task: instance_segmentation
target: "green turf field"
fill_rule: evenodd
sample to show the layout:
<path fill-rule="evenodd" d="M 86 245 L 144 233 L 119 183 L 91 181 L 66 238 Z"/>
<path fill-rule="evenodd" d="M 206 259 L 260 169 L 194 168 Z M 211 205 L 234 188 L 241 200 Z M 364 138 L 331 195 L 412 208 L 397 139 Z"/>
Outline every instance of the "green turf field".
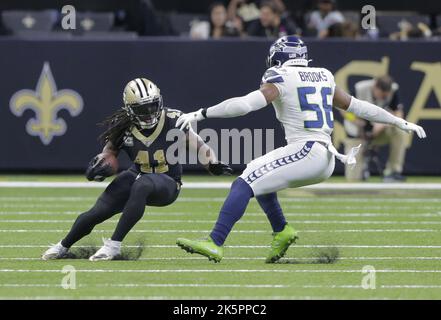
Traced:
<path fill-rule="evenodd" d="M 441 299 L 441 191 L 431 190 L 408 191 L 354 190 L 290 190 L 278 193 L 288 221 L 299 230 L 300 241 L 290 248 L 281 263 L 270 265 L 263 263 L 271 238 L 270 226 L 255 200 L 251 201 L 244 218 L 240 221 L 227 241 L 224 260 L 219 264 L 185 253 L 174 244 L 177 237 L 199 238 L 208 235 L 228 189 L 183 189 L 177 202 L 167 208 L 147 208 L 143 219 L 125 241 L 124 258 L 129 260 L 92 263 L 85 259 L 65 259 L 57 261 L 41 261 L 39 257 L 49 244 L 59 241 L 70 227 L 77 214 L 90 208 L 101 189 L 89 188 L 0 188 L 0 298 L 80 298 L 203 299 L 234 298 L 282 299 Z M 109 237 L 116 223 L 116 217 L 98 227 L 91 235 L 81 241 L 74 250 L 75 255 L 83 255 L 101 245 L 101 237 Z M 76 270 L 76 289 L 63 289 L 61 285 L 63 277 L 62 268 L 71 264 Z M 364 266 L 372 266 L 376 269 L 375 289 L 362 289 L 363 270 Z M 52 180 L 65 181 L 65 176 Z M 3 176 L 0 180 L 14 180 Z M 82 179 L 67 178 L 78 182 Z"/>

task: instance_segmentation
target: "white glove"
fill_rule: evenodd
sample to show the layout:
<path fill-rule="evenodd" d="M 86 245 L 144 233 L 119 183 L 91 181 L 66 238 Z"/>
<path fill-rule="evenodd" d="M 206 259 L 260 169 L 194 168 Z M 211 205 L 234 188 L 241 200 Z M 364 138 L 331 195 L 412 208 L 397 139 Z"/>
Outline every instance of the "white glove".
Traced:
<path fill-rule="evenodd" d="M 395 125 L 402 130 L 403 130 L 409 133 L 414 132 L 418 135 L 419 138 L 426 138 L 426 134 L 423 128 L 413 123 L 407 122 L 406 120 L 402 119 L 399 120 Z"/>
<path fill-rule="evenodd" d="M 180 130 L 183 130 L 187 128 L 191 122 L 204 120 L 205 118 L 202 113 L 202 108 L 197 111 L 181 115 L 176 122 L 175 126 L 180 128 Z"/>

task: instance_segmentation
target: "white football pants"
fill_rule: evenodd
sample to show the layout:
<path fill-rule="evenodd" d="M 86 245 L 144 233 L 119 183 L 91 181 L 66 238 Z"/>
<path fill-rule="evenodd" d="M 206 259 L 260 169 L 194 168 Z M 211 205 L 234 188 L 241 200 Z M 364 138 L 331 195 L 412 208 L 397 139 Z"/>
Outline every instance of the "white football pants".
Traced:
<path fill-rule="evenodd" d="M 309 141 L 296 142 L 274 150 L 250 162 L 240 177 L 248 183 L 254 192 L 254 196 L 275 192 L 287 188 L 294 188 L 318 183 L 327 179 L 332 175 L 335 164 L 335 157 L 324 145 L 319 142 Z"/>

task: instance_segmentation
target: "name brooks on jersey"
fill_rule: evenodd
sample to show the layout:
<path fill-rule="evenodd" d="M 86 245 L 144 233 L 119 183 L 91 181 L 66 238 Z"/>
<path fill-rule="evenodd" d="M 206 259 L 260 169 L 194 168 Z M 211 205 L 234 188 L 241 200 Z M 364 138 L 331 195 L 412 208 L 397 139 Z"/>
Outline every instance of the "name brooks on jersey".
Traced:
<path fill-rule="evenodd" d="M 301 81 L 316 82 L 324 82 L 328 81 L 328 77 L 327 77 L 325 72 L 324 71 L 316 72 L 311 72 L 299 71 L 298 73 L 300 77 Z"/>

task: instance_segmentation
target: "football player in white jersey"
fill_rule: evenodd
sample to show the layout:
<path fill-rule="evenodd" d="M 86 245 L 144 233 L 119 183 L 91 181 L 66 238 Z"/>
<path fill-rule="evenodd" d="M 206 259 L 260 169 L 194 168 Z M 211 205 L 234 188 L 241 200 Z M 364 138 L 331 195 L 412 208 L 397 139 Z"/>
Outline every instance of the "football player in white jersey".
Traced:
<path fill-rule="evenodd" d="M 328 69 L 309 67 L 307 47 L 301 39 L 295 36 L 284 36 L 271 45 L 267 62 L 269 68 L 264 74 L 260 88 L 242 97 L 231 98 L 211 107 L 182 115 L 175 124 L 183 129 L 194 121 L 200 121 L 207 118 L 225 118 L 241 116 L 264 107 L 272 103 L 275 109 L 277 118 L 284 127 L 287 145 L 272 151 L 250 162 L 240 177 L 235 180 L 221 210 L 217 221 L 208 239 L 200 240 L 178 239 L 177 244 L 186 251 L 203 255 L 216 262 L 223 258 L 223 243 L 234 225 L 242 216 L 251 197 L 255 197 L 268 217 L 274 232 L 274 236 L 266 262 L 271 263 L 277 261 L 284 255 L 290 244 L 297 240 L 297 233 L 286 221 L 277 199 L 277 191 L 290 187 L 299 187 L 318 183 L 330 177 L 334 169 L 335 157 L 345 163 L 355 163 L 356 147 L 347 155 L 339 154 L 332 144 L 331 137 L 333 126 L 333 106 L 353 113 L 357 116 L 370 121 L 393 125 L 407 132 L 415 132 L 419 138 L 427 137 L 422 127 L 395 116 L 381 108 L 351 96 L 336 86 L 332 73 Z"/>

